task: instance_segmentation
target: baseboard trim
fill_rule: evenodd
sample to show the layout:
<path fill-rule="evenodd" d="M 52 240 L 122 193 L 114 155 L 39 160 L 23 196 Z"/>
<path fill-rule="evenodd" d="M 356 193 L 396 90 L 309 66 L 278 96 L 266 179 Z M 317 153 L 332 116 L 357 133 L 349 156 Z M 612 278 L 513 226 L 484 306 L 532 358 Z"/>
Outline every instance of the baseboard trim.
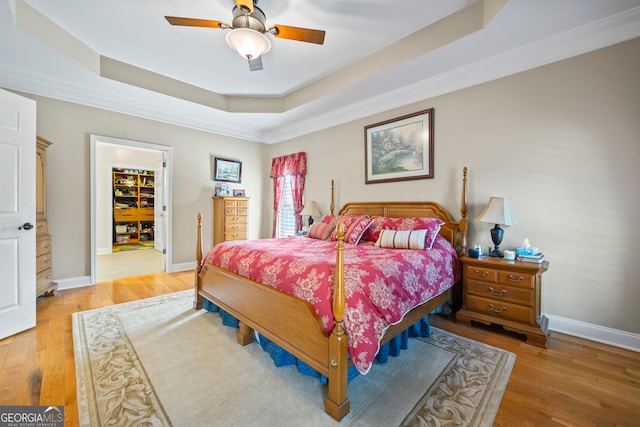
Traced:
<path fill-rule="evenodd" d="M 640 352 L 640 334 L 637 334 L 575 320 L 553 315 L 543 314 L 543 324 L 546 324 L 548 330 L 554 331 L 565 334 L 578 337 L 597 342 L 638 352 Z"/>
<path fill-rule="evenodd" d="M 63 279 L 55 279 L 55 281 L 58 285 L 58 290 L 62 290 L 78 288 L 92 285 L 90 276 L 81 276 L 79 277 Z M 176 264 L 172 264 L 171 272 L 179 272 L 184 271 L 195 270 L 197 263 L 194 261 L 190 262 Z"/>
<path fill-rule="evenodd" d="M 179 272 L 184 271 L 195 270 L 197 265 L 197 261 L 190 261 L 192 262 L 187 262 L 183 263 L 175 264 L 172 265 L 172 272 Z"/>
<path fill-rule="evenodd" d="M 71 278 L 63 279 L 55 279 L 56 283 L 58 283 L 58 290 L 62 290 L 78 288 L 92 285 L 91 284 L 91 276 L 82 276 L 80 277 Z"/>

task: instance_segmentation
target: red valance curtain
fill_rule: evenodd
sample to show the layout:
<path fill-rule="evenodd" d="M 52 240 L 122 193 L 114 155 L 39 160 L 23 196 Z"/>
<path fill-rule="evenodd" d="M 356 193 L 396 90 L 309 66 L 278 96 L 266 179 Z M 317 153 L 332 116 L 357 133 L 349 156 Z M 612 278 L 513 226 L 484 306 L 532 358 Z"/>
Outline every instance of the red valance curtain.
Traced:
<path fill-rule="evenodd" d="M 289 175 L 290 179 L 296 220 L 296 231 L 301 230 L 301 217 L 299 214 L 303 208 L 303 197 L 305 178 L 307 170 L 306 161 L 306 151 L 274 158 L 273 157 L 270 177 L 274 179 L 274 207 L 273 230 L 272 234 L 275 238 L 278 229 L 279 213 L 279 207 L 281 203 L 283 195 L 285 177 Z"/>

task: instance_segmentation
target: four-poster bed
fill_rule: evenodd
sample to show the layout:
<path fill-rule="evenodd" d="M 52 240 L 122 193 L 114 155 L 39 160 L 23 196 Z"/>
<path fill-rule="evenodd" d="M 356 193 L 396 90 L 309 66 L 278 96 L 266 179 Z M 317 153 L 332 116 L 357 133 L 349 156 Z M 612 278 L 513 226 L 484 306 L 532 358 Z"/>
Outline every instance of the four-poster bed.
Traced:
<path fill-rule="evenodd" d="M 304 362 L 328 379 L 327 397 L 325 401 L 325 411 L 336 420 L 343 418 L 350 410 L 348 395 L 348 367 L 351 362 L 348 356 L 349 341 L 345 324 L 345 258 L 344 225 L 339 223 L 335 251 L 335 266 L 332 301 L 332 330 L 327 332 L 318 314 L 308 302 L 215 265 L 203 263 L 201 227 L 201 214 L 198 218 L 196 255 L 197 262 L 194 309 L 203 308 L 203 298 L 208 300 L 239 320 L 237 342 L 244 346 L 254 342 L 254 330 Z M 360 202 L 346 204 L 338 213 L 342 216 L 367 215 L 394 218 L 428 217 L 443 220 L 439 232 L 460 254 L 466 250 L 467 219 L 467 167 L 463 172 L 460 220 L 455 222 L 450 214 L 437 202 Z M 391 325 L 386 329 L 380 343 L 383 344 L 452 298 L 452 289 L 450 288 L 408 311 L 399 322 Z M 331 207 L 333 215 L 333 182 Z M 289 239 L 307 239 L 302 237 L 293 237 Z"/>

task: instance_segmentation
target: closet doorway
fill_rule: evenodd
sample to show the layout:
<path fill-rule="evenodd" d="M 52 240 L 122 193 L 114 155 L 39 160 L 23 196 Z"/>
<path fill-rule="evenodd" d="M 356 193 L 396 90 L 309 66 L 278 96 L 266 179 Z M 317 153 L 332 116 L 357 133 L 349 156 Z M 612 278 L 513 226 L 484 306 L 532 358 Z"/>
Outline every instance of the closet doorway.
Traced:
<path fill-rule="evenodd" d="M 172 147 L 96 135 L 90 135 L 91 148 L 91 282 L 95 283 L 140 275 L 171 271 L 171 191 L 171 163 Z"/>

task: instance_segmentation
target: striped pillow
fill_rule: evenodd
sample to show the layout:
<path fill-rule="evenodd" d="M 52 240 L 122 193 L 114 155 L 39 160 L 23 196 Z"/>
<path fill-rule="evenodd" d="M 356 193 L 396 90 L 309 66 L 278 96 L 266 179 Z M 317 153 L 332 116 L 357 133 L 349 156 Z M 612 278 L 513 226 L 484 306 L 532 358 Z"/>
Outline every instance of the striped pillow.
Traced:
<path fill-rule="evenodd" d="M 410 249 L 424 250 L 426 237 L 428 230 L 388 230 L 386 229 L 381 231 L 378 239 L 375 245 L 384 248 Z"/>
<path fill-rule="evenodd" d="M 336 226 L 335 224 L 331 224 L 318 222 L 314 222 L 311 226 L 308 231 L 307 236 L 308 237 L 321 240 L 327 240 Z"/>

